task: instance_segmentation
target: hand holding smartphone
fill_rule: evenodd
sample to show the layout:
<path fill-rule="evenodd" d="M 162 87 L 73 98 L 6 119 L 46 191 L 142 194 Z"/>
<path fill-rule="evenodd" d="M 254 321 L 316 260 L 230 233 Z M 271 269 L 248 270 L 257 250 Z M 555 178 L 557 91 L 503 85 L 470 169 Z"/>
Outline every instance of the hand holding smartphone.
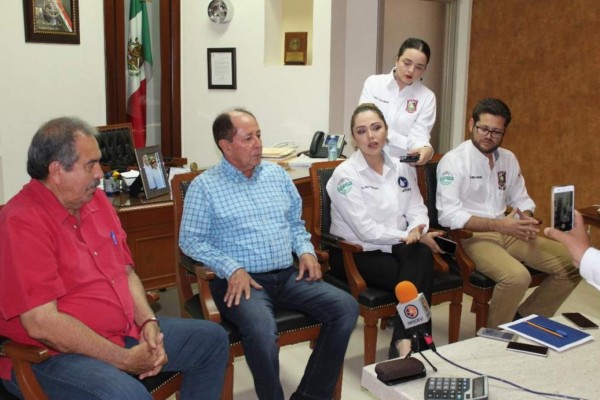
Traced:
<path fill-rule="evenodd" d="M 566 185 L 564 186 L 556 186 L 552 187 L 551 198 L 551 226 L 556 229 L 563 231 L 569 231 L 573 228 L 574 214 L 575 209 L 574 202 L 574 185 Z"/>
<path fill-rule="evenodd" d="M 436 236 L 435 235 L 434 240 L 441 250 L 450 255 L 454 256 L 456 252 L 457 244 L 457 243 L 447 238 L 440 236 Z"/>

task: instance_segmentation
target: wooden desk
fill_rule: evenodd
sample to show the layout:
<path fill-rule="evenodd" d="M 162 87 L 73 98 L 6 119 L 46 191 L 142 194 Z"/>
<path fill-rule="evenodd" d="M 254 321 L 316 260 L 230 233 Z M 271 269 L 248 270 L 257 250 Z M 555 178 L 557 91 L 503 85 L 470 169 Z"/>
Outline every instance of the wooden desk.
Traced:
<path fill-rule="evenodd" d="M 582 215 L 586 224 L 589 224 L 598 227 L 600 227 L 600 215 L 597 210 L 598 210 L 598 206 L 591 206 L 586 208 L 578 209 L 578 210 Z"/>
<path fill-rule="evenodd" d="M 176 285 L 175 264 L 174 266 L 176 244 L 174 238 L 174 220 L 173 201 L 166 195 L 147 200 L 143 196 L 139 198 L 130 198 L 125 192 L 117 196 L 111 197 L 113 204 L 128 237 L 127 241 L 136 267 L 136 271 L 146 290 L 165 288 Z M 307 168 L 297 168 L 288 170 L 302 198 L 303 209 L 302 215 L 308 231 L 312 225 L 312 194 L 308 170 Z"/>

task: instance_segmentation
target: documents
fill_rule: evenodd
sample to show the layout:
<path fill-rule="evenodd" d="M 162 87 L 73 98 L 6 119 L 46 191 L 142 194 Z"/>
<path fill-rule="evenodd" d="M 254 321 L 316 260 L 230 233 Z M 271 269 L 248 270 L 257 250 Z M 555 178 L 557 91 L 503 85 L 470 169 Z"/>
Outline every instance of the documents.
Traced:
<path fill-rule="evenodd" d="M 553 320 L 548 318 L 533 314 L 529 316 L 500 326 L 500 328 L 508 330 L 560 352 L 594 339 L 590 334 Z"/>

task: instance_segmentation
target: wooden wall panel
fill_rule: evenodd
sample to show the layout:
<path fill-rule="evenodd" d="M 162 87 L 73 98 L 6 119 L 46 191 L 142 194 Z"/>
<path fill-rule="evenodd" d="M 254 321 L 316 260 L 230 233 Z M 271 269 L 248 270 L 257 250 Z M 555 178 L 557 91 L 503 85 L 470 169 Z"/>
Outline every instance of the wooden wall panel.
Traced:
<path fill-rule="evenodd" d="M 592 204 L 600 204 L 600 116 L 598 110 L 600 97 L 600 0 L 537 0 L 533 1 L 513 0 L 473 0 L 473 4 L 467 109 L 469 114 L 476 102 L 483 97 L 499 97 L 511 107 L 513 118 L 502 146 L 511 149 L 519 159 L 529 192 L 537 205 L 536 215 L 547 225 L 550 220 L 550 189 L 553 185 L 571 183 L 576 185 L 576 207 L 580 208 Z M 596 245 L 600 244 L 600 232 L 595 232 L 593 238 Z"/>

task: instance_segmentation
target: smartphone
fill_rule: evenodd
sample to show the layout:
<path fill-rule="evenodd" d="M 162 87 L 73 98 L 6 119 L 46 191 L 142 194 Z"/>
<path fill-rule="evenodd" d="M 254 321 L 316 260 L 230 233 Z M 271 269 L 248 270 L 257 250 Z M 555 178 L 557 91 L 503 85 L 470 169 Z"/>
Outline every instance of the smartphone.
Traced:
<path fill-rule="evenodd" d="M 567 313 L 562 313 L 562 315 L 576 325 L 581 329 L 597 329 L 598 325 L 584 316 L 580 313 L 576 312 L 571 312 Z"/>
<path fill-rule="evenodd" d="M 548 354 L 548 347 L 543 346 L 524 343 L 512 341 L 507 344 L 507 349 L 513 351 L 540 356 L 546 357 Z"/>
<path fill-rule="evenodd" d="M 575 209 L 574 204 L 574 185 L 567 185 L 563 186 L 556 186 L 552 187 L 551 198 L 551 226 L 562 231 L 569 231 L 573 228 L 574 214 Z"/>
<path fill-rule="evenodd" d="M 435 235 L 434 240 L 443 251 L 448 254 L 454 256 L 456 252 L 457 243 L 456 242 L 445 237 L 440 236 L 436 236 Z"/>
<path fill-rule="evenodd" d="M 420 157 L 419 153 L 415 155 L 408 155 L 400 156 L 399 161 L 401 162 L 405 162 L 410 163 L 419 161 Z"/>
<path fill-rule="evenodd" d="M 513 341 L 517 339 L 517 335 L 511 332 L 499 330 L 498 329 L 482 327 L 477 331 L 477 335 L 483 337 L 509 342 Z"/>

